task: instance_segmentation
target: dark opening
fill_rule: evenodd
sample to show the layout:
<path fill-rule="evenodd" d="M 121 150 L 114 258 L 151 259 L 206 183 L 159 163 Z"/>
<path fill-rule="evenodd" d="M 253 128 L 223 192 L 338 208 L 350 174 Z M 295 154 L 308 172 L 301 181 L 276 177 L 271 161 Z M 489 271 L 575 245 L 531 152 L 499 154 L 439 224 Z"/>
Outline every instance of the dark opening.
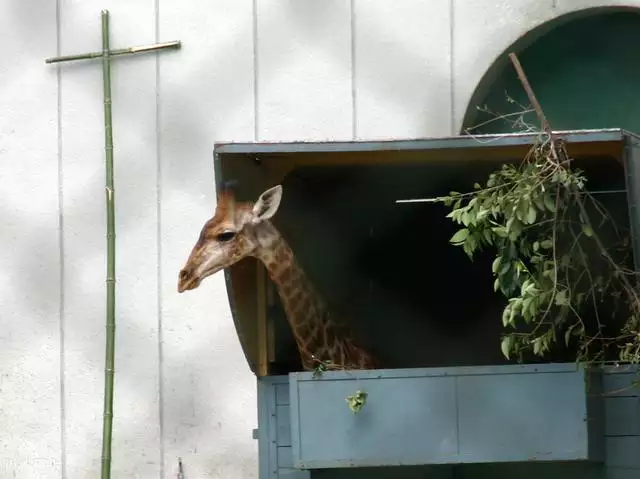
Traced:
<path fill-rule="evenodd" d="M 474 182 L 484 183 L 488 174 L 499 167 L 499 163 L 479 158 L 473 162 L 449 161 L 445 163 L 352 166 L 344 167 L 305 167 L 294 170 L 283 183 L 284 190 L 283 203 L 277 215 L 277 226 L 290 244 L 303 267 L 335 310 L 339 312 L 358 342 L 373 352 L 386 368 L 463 366 L 508 364 L 500 350 L 502 327 L 501 314 L 506 300 L 498 293 L 494 293 L 491 265 L 496 252 L 488 250 L 471 262 L 462 249 L 448 243 L 458 226 L 445 217 L 448 211 L 442 204 L 422 203 L 396 204 L 397 199 L 424 198 L 445 195 L 450 191 L 470 191 Z M 575 163 L 586 171 L 591 191 L 624 190 L 623 167 L 613 158 L 592 158 Z M 279 305 L 269 313 L 276 319 L 276 361 L 272 373 L 279 374 L 300 369 L 297 350 L 283 312 Z M 628 228 L 626 193 L 599 194 L 599 199 L 617 215 L 616 221 L 623 227 Z M 574 352 L 560 349 L 542 359 L 533 357 L 527 362 L 572 361 Z"/>

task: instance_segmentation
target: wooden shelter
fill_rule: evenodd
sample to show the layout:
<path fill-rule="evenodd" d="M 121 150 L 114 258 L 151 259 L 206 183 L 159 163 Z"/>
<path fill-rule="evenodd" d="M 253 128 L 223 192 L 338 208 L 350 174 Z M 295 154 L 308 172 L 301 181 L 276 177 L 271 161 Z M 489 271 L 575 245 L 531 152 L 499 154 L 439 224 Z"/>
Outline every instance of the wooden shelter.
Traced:
<path fill-rule="evenodd" d="M 273 284 L 267 279 L 263 266 L 248 258 L 224 271 L 236 329 L 249 365 L 258 378 L 260 478 L 306 479 L 320 470 L 322 477 L 416 478 L 421 477 L 554 477 L 627 478 L 616 460 L 640 442 L 640 426 L 627 424 L 638 390 L 631 389 L 612 398 L 602 394 L 631 379 L 632 371 L 590 371 L 560 355 L 531 364 L 516 365 L 505 360 L 500 351 L 501 313 L 504 299 L 493 292 L 489 257 L 473 262 L 447 242 L 455 230 L 441 204 L 397 201 L 446 195 L 450 190 L 466 191 L 504 162 L 520 162 L 538 138 L 537 134 L 497 134 L 442 138 L 357 142 L 237 143 L 216 144 L 214 154 L 217 184 L 235 179 L 238 199 L 254 201 L 262 191 L 279 183 L 284 187 L 282 205 L 274 220 L 310 277 L 330 303 L 346 313 L 354 336 L 381 359 L 385 369 L 366 371 L 329 371 L 319 376 L 301 371 L 295 344 Z M 575 163 L 587 173 L 590 191 L 599 191 L 633 232 L 634 251 L 640 251 L 640 183 L 640 138 L 621 129 L 558 131 Z M 348 407 L 344 399 L 359 390 L 367 390 L 367 405 L 356 415 Z"/>

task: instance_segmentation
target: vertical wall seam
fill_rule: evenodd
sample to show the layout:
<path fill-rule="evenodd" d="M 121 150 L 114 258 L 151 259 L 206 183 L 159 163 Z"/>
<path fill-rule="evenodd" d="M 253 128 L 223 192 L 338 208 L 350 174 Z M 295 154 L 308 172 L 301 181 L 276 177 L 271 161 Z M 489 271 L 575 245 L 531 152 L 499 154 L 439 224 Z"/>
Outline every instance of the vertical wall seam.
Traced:
<path fill-rule="evenodd" d="M 259 73 L 258 50 L 258 29 L 257 6 L 257 0 L 252 0 L 252 14 L 253 44 L 253 60 L 254 80 L 253 89 L 254 111 L 254 141 L 259 141 Z"/>
<path fill-rule="evenodd" d="M 449 0 L 450 30 L 450 83 L 449 81 L 450 89 L 450 135 L 457 135 L 455 127 L 456 123 L 455 114 L 455 89 L 456 85 L 455 80 L 455 60 L 454 56 L 455 28 L 455 0 Z"/>
<path fill-rule="evenodd" d="M 156 52 L 155 67 L 156 108 L 155 113 L 156 133 L 155 137 L 156 159 L 156 259 L 157 275 L 156 279 L 157 299 L 157 309 L 158 377 L 158 410 L 159 432 L 159 479 L 165 479 L 165 432 L 164 409 L 164 379 L 163 368 L 164 364 L 163 333 L 162 270 L 162 182 L 161 128 L 161 107 L 160 58 L 161 52 Z M 154 39 L 155 43 L 160 43 L 160 0 L 155 0 L 154 7 Z"/>
<path fill-rule="evenodd" d="M 351 90 L 352 112 L 352 139 L 357 140 L 357 104 L 356 71 L 357 73 L 356 64 L 356 23 L 355 0 L 350 0 L 350 16 L 351 54 Z"/>
<path fill-rule="evenodd" d="M 65 374 L 66 368 L 65 345 L 65 293 L 64 289 L 65 269 L 64 229 L 63 166 L 62 143 L 62 99 L 61 68 L 58 64 L 56 68 L 57 108 L 57 176 L 58 226 L 59 270 L 59 351 L 60 411 L 60 473 L 62 479 L 67 479 L 66 454 L 66 391 Z M 55 13 L 56 33 L 56 55 L 61 56 L 61 18 L 62 0 L 57 0 Z"/>

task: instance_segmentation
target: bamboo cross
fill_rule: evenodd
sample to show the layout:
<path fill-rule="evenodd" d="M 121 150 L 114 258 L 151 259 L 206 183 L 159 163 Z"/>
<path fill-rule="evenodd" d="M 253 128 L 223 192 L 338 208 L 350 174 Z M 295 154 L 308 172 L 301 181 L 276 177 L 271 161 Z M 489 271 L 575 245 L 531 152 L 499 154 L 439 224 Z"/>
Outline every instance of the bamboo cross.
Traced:
<path fill-rule="evenodd" d="M 109 33 L 109 13 L 106 9 L 101 14 L 102 38 L 102 51 L 82 54 L 55 57 L 46 59 L 45 63 L 57 63 L 71 61 L 102 58 L 103 81 L 106 182 L 107 236 L 107 277 L 106 336 L 105 373 L 102 454 L 101 479 L 107 479 L 111 478 L 111 453 L 113 422 L 113 417 L 115 330 L 115 224 L 114 191 L 113 154 L 111 79 L 110 64 L 112 57 L 133 54 L 156 51 L 161 49 L 180 48 L 180 41 L 176 41 L 119 49 L 110 50 Z"/>

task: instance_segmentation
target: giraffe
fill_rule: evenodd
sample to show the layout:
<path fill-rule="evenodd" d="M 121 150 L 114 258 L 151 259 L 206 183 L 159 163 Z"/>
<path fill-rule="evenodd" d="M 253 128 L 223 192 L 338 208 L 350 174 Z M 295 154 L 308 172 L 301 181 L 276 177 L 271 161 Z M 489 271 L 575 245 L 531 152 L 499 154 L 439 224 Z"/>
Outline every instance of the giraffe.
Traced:
<path fill-rule="evenodd" d="M 179 273 L 178 293 L 197 288 L 205 278 L 233 265 L 245 257 L 253 256 L 263 263 L 271 280 L 275 283 L 301 357 L 303 369 L 307 371 L 315 370 L 321 361 L 331 369 L 377 369 L 377 362 L 373 356 L 355 344 L 344 327 L 335 320 L 326 303 L 321 297 L 296 259 L 290 247 L 270 220 L 279 208 L 283 192 L 282 185 L 277 185 L 263 192 L 255 202 L 237 202 L 233 190 L 227 186 L 220 188 L 214 216 L 205 223 L 185 265 Z"/>

